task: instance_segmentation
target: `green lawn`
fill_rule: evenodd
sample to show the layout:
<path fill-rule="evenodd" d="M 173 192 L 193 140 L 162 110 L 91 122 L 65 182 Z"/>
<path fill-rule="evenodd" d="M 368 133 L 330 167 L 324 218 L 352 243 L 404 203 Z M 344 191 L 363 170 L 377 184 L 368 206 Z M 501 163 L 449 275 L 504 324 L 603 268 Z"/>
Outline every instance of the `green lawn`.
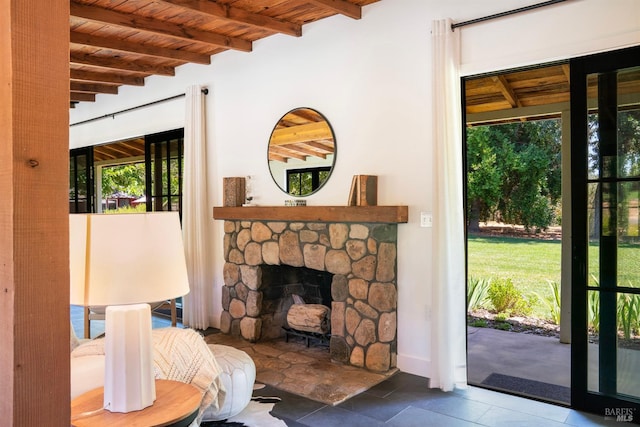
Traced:
<path fill-rule="evenodd" d="M 500 237 L 490 237 L 468 236 L 468 272 L 469 278 L 491 279 L 496 278 L 510 278 L 516 286 L 525 296 L 535 291 L 543 297 L 552 295 L 547 281 L 554 281 L 560 283 L 561 241 L 547 241 L 543 240 Z M 618 254 L 618 265 L 620 281 L 619 286 L 629 286 L 640 287 L 640 246 L 632 244 L 620 244 Z M 597 277 L 598 253 L 598 245 L 591 245 L 589 249 L 589 272 Z M 548 318 L 547 308 L 540 302 L 534 306 L 534 317 Z"/>
<path fill-rule="evenodd" d="M 561 241 L 548 241 L 531 239 L 468 236 L 468 277 L 473 278 L 493 279 L 498 278 L 511 279 L 514 284 L 525 296 L 535 292 L 543 296 L 550 296 L 551 292 L 547 281 L 560 282 Z M 547 311 L 541 300 L 534 308 L 534 317 L 547 318 Z"/>

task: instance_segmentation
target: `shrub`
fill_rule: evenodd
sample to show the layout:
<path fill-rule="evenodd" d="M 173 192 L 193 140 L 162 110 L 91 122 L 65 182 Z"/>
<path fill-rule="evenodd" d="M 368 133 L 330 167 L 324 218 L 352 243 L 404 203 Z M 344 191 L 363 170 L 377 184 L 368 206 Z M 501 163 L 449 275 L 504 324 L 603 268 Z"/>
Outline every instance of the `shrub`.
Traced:
<path fill-rule="evenodd" d="M 638 295 L 626 294 L 618 294 L 618 322 L 622 329 L 623 335 L 625 339 L 630 339 L 632 334 L 638 331 L 638 318 L 640 314 L 640 300 Z"/>
<path fill-rule="evenodd" d="M 483 307 L 487 300 L 487 292 L 491 280 L 487 279 L 469 278 L 468 282 L 467 305 L 467 310 L 470 311 Z"/>
<path fill-rule="evenodd" d="M 620 331 L 625 339 L 630 339 L 633 334 L 637 334 L 640 330 L 640 296 L 629 294 L 619 294 L 617 300 L 617 324 Z M 599 333 L 600 319 L 600 292 L 596 291 L 588 291 L 588 327 L 594 333 Z M 597 277 L 592 274 L 591 277 L 596 286 L 599 286 L 599 281 Z"/>
<path fill-rule="evenodd" d="M 495 320 L 501 322 L 505 322 L 509 317 L 509 313 L 504 312 L 500 312 L 502 313 L 498 313 L 495 317 Z"/>
<path fill-rule="evenodd" d="M 502 330 L 506 331 L 510 331 L 511 330 L 511 326 L 509 323 L 505 322 L 501 322 L 497 324 L 496 323 L 496 328 Z"/>
<path fill-rule="evenodd" d="M 527 315 L 531 313 L 532 309 L 532 301 L 525 300 L 520 291 L 518 291 L 510 279 L 496 279 L 490 285 L 488 291 L 488 297 L 497 313 L 506 313 L 520 315 Z"/>
<path fill-rule="evenodd" d="M 484 319 L 474 319 L 473 321 L 469 323 L 469 326 L 483 328 L 488 326 L 488 322 Z"/>
<path fill-rule="evenodd" d="M 134 206 L 125 206 L 117 208 L 118 209 L 107 210 L 103 213 L 107 214 L 111 214 L 134 213 L 139 213 L 146 212 L 146 204 L 142 203 L 141 203 Z"/>
<path fill-rule="evenodd" d="M 560 325 L 561 305 L 560 286 L 558 282 L 552 281 L 547 281 L 548 284 L 551 290 L 551 296 L 541 297 L 537 294 L 538 298 L 542 300 L 549 312 L 550 316 L 550 320 L 555 324 Z"/>

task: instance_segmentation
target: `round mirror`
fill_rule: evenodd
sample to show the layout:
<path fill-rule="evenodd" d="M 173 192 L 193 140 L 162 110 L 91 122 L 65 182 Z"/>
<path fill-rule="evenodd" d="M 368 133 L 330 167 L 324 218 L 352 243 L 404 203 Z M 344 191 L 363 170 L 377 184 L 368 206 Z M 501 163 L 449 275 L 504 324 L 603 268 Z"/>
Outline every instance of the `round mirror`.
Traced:
<path fill-rule="evenodd" d="M 278 121 L 271 134 L 268 147 L 268 160 L 271 176 L 280 189 L 291 196 L 307 196 L 319 190 L 328 179 L 334 165 L 336 152 L 335 137 L 332 129 L 326 118 L 316 110 L 308 108 L 298 108 L 288 112 Z"/>

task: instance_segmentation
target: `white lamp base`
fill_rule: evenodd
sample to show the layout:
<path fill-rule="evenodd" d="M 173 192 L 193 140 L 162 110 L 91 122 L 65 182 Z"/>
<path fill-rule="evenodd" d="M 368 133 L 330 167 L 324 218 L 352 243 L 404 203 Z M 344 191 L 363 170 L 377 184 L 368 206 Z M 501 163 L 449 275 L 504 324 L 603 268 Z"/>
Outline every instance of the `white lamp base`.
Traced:
<path fill-rule="evenodd" d="M 153 346 L 151 320 L 151 312 L 149 304 L 133 304 L 135 305 L 111 306 L 106 308 L 105 331 L 105 370 L 104 393 L 104 408 L 112 412 L 119 412 L 124 413 L 143 409 L 152 405 L 156 398 L 155 381 L 153 369 Z"/>

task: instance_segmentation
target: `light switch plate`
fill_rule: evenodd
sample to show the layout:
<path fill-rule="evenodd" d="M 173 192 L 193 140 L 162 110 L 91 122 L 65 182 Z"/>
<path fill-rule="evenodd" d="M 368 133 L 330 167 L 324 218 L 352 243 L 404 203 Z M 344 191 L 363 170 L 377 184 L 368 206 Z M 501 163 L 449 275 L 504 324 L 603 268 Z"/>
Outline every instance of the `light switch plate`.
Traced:
<path fill-rule="evenodd" d="M 421 227 L 425 227 L 429 228 L 433 226 L 433 217 L 431 213 L 425 212 L 421 212 L 420 221 L 420 223 Z"/>

